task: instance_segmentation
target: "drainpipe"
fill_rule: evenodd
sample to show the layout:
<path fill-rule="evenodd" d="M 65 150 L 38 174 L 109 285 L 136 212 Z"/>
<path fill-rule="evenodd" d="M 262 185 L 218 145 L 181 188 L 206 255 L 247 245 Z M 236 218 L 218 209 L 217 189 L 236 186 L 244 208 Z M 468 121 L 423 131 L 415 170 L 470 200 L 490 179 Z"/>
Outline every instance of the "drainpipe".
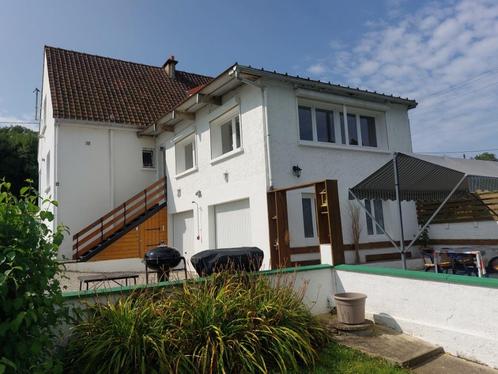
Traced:
<path fill-rule="evenodd" d="M 262 97 L 262 119 L 264 127 L 264 143 L 267 162 L 267 188 L 270 189 L 273 187 L 273 182 L 271 166 L 270 153 L 270 133 L 268 124 L 267 103 L 267 90 L 266 86 L 256 83 L 241 77 L 239 73 L 238 67 L 234 67 L 234 69 L 228 74 L 232 75 L 233 74 L 236 79 L 243 83 L 260 89 Z"/>

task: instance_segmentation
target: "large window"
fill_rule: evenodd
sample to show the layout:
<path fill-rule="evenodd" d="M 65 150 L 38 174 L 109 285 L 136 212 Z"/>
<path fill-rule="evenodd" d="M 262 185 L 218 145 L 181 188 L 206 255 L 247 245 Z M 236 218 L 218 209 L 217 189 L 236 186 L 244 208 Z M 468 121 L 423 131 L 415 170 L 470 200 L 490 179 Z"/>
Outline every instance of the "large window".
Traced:
<path fill-rule="evenodd" d="M 214 159 L 228 153 L 232 152 L 241 148 L 241 135 L 240 116 L 238 111 L 232 111 L 231 113 L 224 115 L 222 119 L 214 122 L 211 125 L 211 157 Z"/>
<path fill-rule="evenodd" d="M 384 216 L 382 200 L 365 200 L 365 207 L 367 210 L 375 219 L 384 230 Z M 366 216 L 367 230 L 368 235 L 378 235 L 383 234 L 382 230 L 375 224 L 370 216 L 365 212 Z"/>
<path fill-rule="evenodd" d="M 299 109 L 299 124 L 300 140 L 313 140 L 312 116 L 312 110 L 310 107 L 306 107 L 300 106 Z"/>
<path fill-rule="evenodd" d="M 346 145 L 362 146 L 367 147 L 378 147 L 376 125 L 376 118 L 373 116 L 355 113 L 354 109 L 349 110 L 345 105 L 339 110 L 332 110 L 301 105 L 298 107 L 299 127 L 299 136 L 300 140 L 309 141 L 314 141 L 324 143 L 338 143 Z M 367 111 L 356 110 L 361 113 Z M 345 112 L 347 120 L 344 120 Z M 338 128 L 334 125 L 338 122 Z"/>
<path fill-rule="evenodd" d="M 187 171 L 196 168 L 195 139 L 195 134 L 192 134 L 175 143 L 176 172 L 176 174 L 180 174 Z"/>

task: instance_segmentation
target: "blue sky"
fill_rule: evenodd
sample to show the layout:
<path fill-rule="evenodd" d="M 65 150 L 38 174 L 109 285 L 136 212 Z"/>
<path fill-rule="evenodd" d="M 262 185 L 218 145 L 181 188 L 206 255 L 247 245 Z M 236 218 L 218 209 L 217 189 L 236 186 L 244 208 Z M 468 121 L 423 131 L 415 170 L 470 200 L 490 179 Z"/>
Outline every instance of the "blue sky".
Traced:
<path fill-rule="evenodd" d="M 440 152 L 498 148 L 498 15 L 498 2 L 491 0 L 412 1 L 405 0 L 351 1 L 192 1 L 142 1 L 110 0 L 100 1 L 2 0 L 0 8 L 0 121 L 33 119 L 34 109 L 33 88 L 41 86 L 42 50 L 44 44 L 160 66 L 171 53 L 180 61 L 178 69 L 215 75 L 234 62 L 248 64 L 414 98 L 421 104 L 410 113 L 415 151 Z"/>

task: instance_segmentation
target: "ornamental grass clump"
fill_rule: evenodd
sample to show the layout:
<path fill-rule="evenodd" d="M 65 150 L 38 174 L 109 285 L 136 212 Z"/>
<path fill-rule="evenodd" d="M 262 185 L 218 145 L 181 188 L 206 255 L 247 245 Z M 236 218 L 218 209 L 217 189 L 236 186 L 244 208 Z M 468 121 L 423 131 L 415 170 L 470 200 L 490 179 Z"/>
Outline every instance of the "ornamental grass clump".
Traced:
<path fill-rule="evenodd" d="M 272 282 L 268 277 L 243 274 L 219 274 L 209 278 L 171 290 L 153 293 L 147 292 L 132 295 L 114 304 L 95 305 L 88 312 L 88 319 L 77 325 L 68 346 L 67 355 L 68 371 L 88 373 L 162 372 L 209 373 L 254 373 L 299 371 L 304 366 L 313 366 L 317 357 L 319 348 L 328 341 L 326 331 L 302 302 L 303 293 L 294 291 L 291 286 L 292 282 L 279 280 Z"/>

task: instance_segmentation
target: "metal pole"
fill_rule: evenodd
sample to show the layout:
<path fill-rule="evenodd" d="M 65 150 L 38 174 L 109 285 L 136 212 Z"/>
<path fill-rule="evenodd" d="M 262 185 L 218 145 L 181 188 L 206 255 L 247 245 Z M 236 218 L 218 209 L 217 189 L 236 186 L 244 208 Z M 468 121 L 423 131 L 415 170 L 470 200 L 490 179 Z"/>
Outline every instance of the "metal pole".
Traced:
<path fill-rule="evenodd" d="M 468 176 L 465 174 L 446 197 L 436 210 L 425 223 L 414 238 L 410 243 L 407 248 L 408 249 L 412 246 L 422 233 L 429 225 L 447 202 L 453 195 L 465 179 Z"/>
<path fill-rule="evenodd" d="M 394 240 L 379 223 L 376 219 L 371 212 L 368 211 L 365 206 L 357 196 L 353 193 L 351 189 L 349 189 L 349 192 L 354 198 L 360 206 L 371 219 L 378 229 L 382 231 L 385 236 L 386 234 L 386 236 L 396 249 L 400 250 Z"/>
<path fill-rule="evenodd" d="M 398 171 L 397 159 L 398 153 L 395 152 L 393 155 L 394 177 L 396 198 L 398 206 L 399 217 L 400 233 L 400 248 L 401 258 L 404 271 L 407 269 L 406 262 L 405 248 L 404 237 L 404 230 L 403 223 L 402 210 L 400 196 L 399 176 Z"/>

